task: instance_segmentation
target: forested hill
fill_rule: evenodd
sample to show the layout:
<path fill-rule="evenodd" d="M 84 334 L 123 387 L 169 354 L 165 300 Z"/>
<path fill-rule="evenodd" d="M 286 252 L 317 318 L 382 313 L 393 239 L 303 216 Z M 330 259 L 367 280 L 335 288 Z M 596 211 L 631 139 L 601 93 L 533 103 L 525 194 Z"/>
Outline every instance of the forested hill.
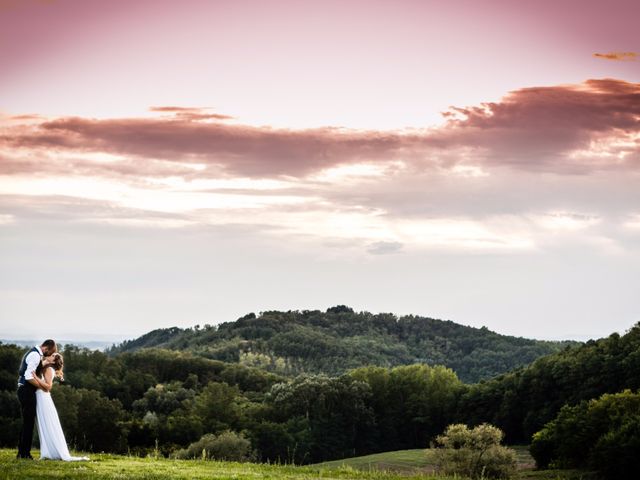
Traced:
<path fill-rule="evenodd" d="M 365 311 L 357 313 L 347 306 L 336 306 L 325 311 L 266 311 L 257 316 L 251 313 L 233 322 L 183 329 L 177 327 L 154 330 L 134 340 L 127 341 L 109 350 L 112 354 L 152 347 L 157 347 L 191 352 L 208 358 L 258 367 L 281 374 L 293 375 L 305 372 L 338 375 L 349 369 L 366 365 L 393 366 L 420 363 L 449 366 L 464 382 L 475 382 L 492 377 L 529 363 L 542 356 L 559 351 L 572 342 L 555 342 L 534 340 L 497 334 L 484 327 L 478 329 L 446 321 L 412 315 L 400 317 L 388 313 L 374 314 Z"/>

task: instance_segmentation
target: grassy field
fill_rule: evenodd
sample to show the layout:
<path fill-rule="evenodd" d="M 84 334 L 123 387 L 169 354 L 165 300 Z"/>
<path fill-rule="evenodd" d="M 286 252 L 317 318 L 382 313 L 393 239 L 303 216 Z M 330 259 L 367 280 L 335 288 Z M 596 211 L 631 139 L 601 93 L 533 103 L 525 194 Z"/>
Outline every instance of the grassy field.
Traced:
<path fill-rule="evenodd" d="M 93 479 L 97 480 L 116 479 L 152 480 L 165 479 L 185 480 L 198 479 L 280 479 L 290 480 L 325 479 L 424 480 L 437 478 L 416 473 L 412 475 L 377 471 L 367 472 L 348 466 L 333 468 L 313 466 L 304 467 L 260 464 L 211 461 L 155 459 L 99 454 L 90 454 L 91 461 L 87 462 L 35 461 L 15 460 L 15 450 L 1 449 L 0 454 L 0 480 L 41 479 Z M 38 452 L 32 452 L 36 458 Z M 437 479 L 444 480 L 442 476 Z"/>
<path fill-rule="evenodd" d="M 414 449 L 389 452 L 326 462 L 313 465 L 322 468 L 340 468 L 349 467 L 364 471 L 385 471 L 407 475 L 419 473 L 429 475 L 434 473 L 433 461 L 429 454 L 423 449 Z M 514 446 L 517 454 L 518 470 L 517 480 L 587 480 L 593 477 L 589 474 L 584 472 L 560 470 L 553 470 L 539 471 L 535 470 L 535 463 L 526 446 Z"/>
<path fill-rule="evenodd" d="M 432 462 L 425 453 L 425 449 L 413 449 L 387 452 L 320 463 L 314 466 L 325 468 L 339 468 L 343 466 L 349 466 L 353 468 L 366 471 L 375 470 L 387 470 L 402 473 L 421 471 L 433 471 Z"/>
<path fill-rule="evenodd" d="M 161 458 L 146 458 L 101 454 L 89 454 L 91 460 L 87 462 L 35 461 L 15 460 L 15 450 L 0 449 L 0 480 L 52 479 L 149 480 L 170 479 L 175 480 L 208 479 L 283 479 L 287 480 L 328 479 L 414 480 L 445 480 L 449 478 L 435 475 L 428 455 L 421 449 L 389 452 L 306 466 L 276 465 L 194 460 L 172 460 Z M 570 471 L 535 471 L 526 447 L 517 447 L 519 467 L 518 480 L 591 480 L 590 476 L 580 472 Z M 34 457 L 38 457 L 38 451 L 33 451 Z"/>

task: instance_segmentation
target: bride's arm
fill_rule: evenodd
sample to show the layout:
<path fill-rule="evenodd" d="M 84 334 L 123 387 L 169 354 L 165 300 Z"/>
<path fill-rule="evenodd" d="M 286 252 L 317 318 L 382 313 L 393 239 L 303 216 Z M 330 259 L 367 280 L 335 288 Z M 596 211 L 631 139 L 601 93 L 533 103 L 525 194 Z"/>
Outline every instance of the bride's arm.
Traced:
<path fill-rule="evenodd" d="M 44 381 L 40 379 L 33 372 L 33 379 L 37 381 L 39 388 L 47 392 L 50 392 L 53 385 L 53 370 L 50 368 L 46 368 L 44 372 Z"/>

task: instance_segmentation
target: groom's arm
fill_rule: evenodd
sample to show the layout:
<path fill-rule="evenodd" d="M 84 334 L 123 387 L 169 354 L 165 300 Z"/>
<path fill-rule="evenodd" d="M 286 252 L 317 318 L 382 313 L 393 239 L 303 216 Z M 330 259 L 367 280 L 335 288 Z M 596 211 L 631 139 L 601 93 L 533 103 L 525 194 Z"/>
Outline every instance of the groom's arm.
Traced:
<path fill-rule="evenodd" d="M 34 379 L 33 378 L 26 381 L 28 381 L 28 382 L 37 388 L 40 388 L 40 384 Z"/>
<path fill-rule="evenodd" d="M 25 374 L 25 380 L 32 384 L 37 388 L 41 387 L 40 386 L 37 380 L 33 376 L 33 372 L 36 370 L 40 363 L 40 355 L 36 352 L 32 352 L 26 357 L 27 368 Z"/>

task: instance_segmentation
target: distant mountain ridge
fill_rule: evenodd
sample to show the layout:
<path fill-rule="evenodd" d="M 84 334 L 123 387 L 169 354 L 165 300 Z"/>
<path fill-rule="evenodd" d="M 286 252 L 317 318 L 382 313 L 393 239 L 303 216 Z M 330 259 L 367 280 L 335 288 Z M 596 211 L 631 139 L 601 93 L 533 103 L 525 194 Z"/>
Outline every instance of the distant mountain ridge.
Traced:
<path fill-rule="evenodd" d="M 73 345 L 86 348 L 90 350 L 98 350 L 102 351 L 111 347 L 117 342 L 105 340 L 86 340 L 64 339 L 59 340 L 55 339 L 59 346 L 69 345 Z M 13 344 L 25 347 L 31 347 L 35 345 L 39 345 L 43 340 L 42 338 L 38 339 L 8 339 L 0 338 L 0 344 Z"/>
<path fill-rule="evenodd" d="M 410 315 L 398 317 L 390 313 L 355 312 L 347 306 L 341 305 L 327 309 L 325 313 L 319 310 L 269 311 L 248 314 L 233 322 L 182 329 L 177 327 L 154 330 L 136 339 L 123 342 L 107 351 L 113 355 L 145 348 L 160 348 L 190 352 L 208 358 L 260 367 L 266 370 L 287 375 L 295 375 L 305 372 L 338 375 L 349 369 L 366 365 L 389 366 L 423 363 L 451 367 L 464 382 L 478 382 L 528 364 L 540 357 L 579 343 L 572 341 L 544 341 L 501 335 L 486 328 L 475 328 L 432 318 Z"/>

